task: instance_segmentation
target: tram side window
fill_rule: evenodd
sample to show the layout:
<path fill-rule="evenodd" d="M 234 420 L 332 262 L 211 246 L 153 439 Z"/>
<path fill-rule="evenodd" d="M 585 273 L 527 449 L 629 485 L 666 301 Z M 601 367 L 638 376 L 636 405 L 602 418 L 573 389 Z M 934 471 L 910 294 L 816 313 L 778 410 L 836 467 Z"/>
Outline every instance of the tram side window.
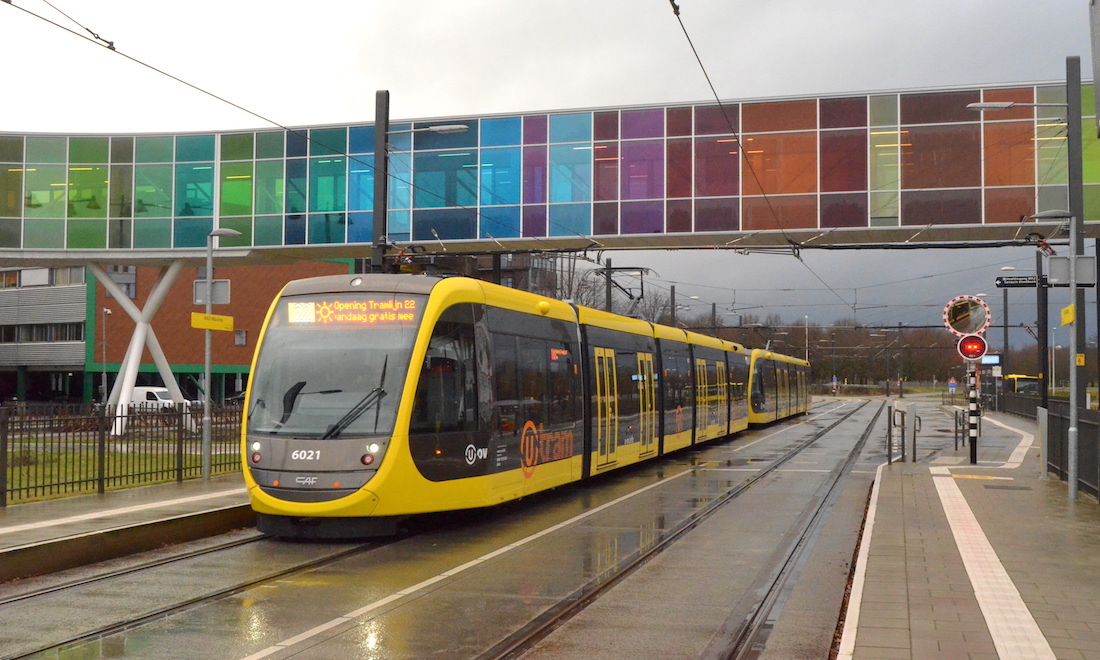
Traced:
<path fill-rule="evenodd" d="M 410 432 L 433 433 L 476 430 L 478 425 L 477 404 L 478 400 L 475 355 L 474 327 L 471 323 L 440 321 L 434 329 L 420 375 L 410 425 Z"/>
<path fill-rule="evenodd" d="M 730 357 L 730 372 L 729 376 L 730 384 L 730 396 L 732 401 L 740 401 L 744 400 L 747 394 L 748 369 L 747 361 L 742 357 L 738 355 Z"/>
<path fill-rule="evenodd" d="M 521 338 L 518 341 L 519 356 L 517 361 L 519 378 L 522 419 L 533 421 L 537 424 L 545 421 L 548 410 L 549 396 L 547 389 L 548 359 L 548 348 L 545 341 L 539 339 Z"/>

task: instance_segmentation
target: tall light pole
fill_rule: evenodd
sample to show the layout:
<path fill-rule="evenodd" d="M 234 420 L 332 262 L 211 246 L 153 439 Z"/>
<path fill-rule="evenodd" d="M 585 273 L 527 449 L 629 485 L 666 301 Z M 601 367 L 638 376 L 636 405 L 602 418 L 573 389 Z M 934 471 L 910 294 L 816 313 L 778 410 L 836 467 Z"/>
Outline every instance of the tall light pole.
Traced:
<path fill-rule="evenodd" d="M 202 480 L 209 480 L 211 468 L 211 374 L 212 329 L 205 329 L 203 396 L 202 437 L 201 458 Z M 238 231 L 227 228 L 217 228 L 207 234 L 206 259 L 205 311 L 208 316 L 212 314 L 213 272 L 213 249 L 214 239 L 218 237 L 237 237 L 243 235 Z"/>
<path fill-rule="evenodd" d="M 102 368 L 101 381 L 101 402 L 106 403 L 108 398 L 107 385 L 107 369 L 106 365 L 107 345 L 107 316 L 111 315 L 112 311 L 108 308 L 104 307 L 101 314 L 102 318 L 101 331 L 101 341 L 102 357 L 101 364 Z"/>

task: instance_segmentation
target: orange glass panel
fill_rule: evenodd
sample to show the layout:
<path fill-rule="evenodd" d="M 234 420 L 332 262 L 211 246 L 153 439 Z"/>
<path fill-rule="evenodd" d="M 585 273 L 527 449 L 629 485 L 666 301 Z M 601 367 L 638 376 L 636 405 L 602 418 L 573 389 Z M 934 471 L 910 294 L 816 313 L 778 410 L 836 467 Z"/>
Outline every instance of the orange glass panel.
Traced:
<path fill-rule="evenodd" d="M 746 104 L 742 108 L 742 133 L 782 131 L 811 130 L 817 128 L 817 112 L 815 100 L 794 101 Z"/>
<path fill-rule="evenodd" d="M 985 146 L 985 186 L 1034 185 L 1035 162 L 1034 133 L 1032 122 L 1006 122 L 984 124 Z"/>
<path fill-rule="evenodd" d="M 908 141 L 901 144 L 902 189 L 910 189 L 975 187 L 980 185 L 980 136 L 978 123 L 933 126 L 914 126 L 909 128 Z"/>
<path fill-rule="evenodd" d="M 1018 88 L 1016 89 L 1005 89 L 983 90 L 983 102 L 1002 102 L 1009 101 L 1021 103 L 1034 103 L 1034 88 Z M 1004 110 L 992 111 L 984 111 L 985 119 L 991 121 L 1018 119 L 1030 119 L 1034 117 L 1035 108 L 1029 107 L 1017 107 Z"/>
<path fill-rule="evenodd" d="M 995 189 L 987 188 L 985 192 L 985 223 L 1011 223 L 1020 222 L 1021 218 L 1029 216 L 1035 213 L 1035 189 L 1030 188 L 1003 188 Z"/>
<path fill-rule="evenodd" d="M 789 134 L 765 134 L 744 137 L 741 144 L 747 162 L 742 171 L 742 190 L 744 195 L 811 193 L 817 191 L 817 145 L 815 133 L 793 133 Z"/>
<path fill-rule="evenodd" d="M 803 196 L 742 198 L 742 231 L 808 229 L 817 227 L 817 204 L 816 195 Z"/>

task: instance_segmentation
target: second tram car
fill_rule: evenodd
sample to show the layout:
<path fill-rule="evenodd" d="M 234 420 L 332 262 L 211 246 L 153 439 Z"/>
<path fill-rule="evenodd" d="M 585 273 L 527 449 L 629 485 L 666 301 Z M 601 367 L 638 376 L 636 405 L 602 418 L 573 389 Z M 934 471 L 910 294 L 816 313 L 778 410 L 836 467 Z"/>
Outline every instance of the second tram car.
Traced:
<path fill-rule="evenodd" d="M 681 330 L 594 310 L 469 278 L 379 274 L 320 277 L 288 283 L 270 308 L 255 356 L 244 411 L 242 456 L 245 478 L 261 532 L 281 536 L 331 538 L 389 534 L 404 517 L 422 513 L 491 506 L 735 433 L 753 423 L 767 423 L 808 410 L 808 362 Z"/>

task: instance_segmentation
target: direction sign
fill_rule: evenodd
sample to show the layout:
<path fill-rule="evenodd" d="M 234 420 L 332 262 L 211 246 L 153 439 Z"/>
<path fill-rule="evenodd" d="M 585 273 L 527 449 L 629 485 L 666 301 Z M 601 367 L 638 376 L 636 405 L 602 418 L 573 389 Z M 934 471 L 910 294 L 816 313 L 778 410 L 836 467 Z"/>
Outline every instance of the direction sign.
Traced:
<path fill-rule="evenodd" d="M 1028 276 L 1001 276 L 995 278 L 995 283 L 998 288 L 1003 288 L 1024 287 L 1035 288 L 1038 282 L 1038 278 L 1035 274 Z"/>

